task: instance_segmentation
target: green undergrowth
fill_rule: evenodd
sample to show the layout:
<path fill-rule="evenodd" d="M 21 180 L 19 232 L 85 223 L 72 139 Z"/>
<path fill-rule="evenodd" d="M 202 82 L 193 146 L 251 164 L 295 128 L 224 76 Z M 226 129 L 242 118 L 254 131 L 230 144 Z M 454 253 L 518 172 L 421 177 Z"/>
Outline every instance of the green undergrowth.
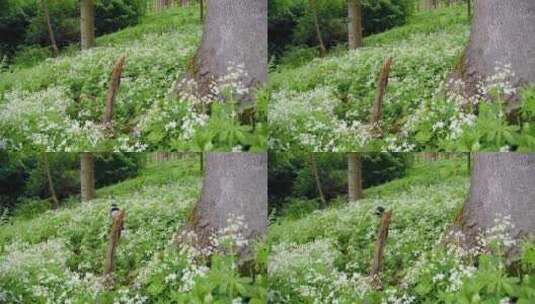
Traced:
<path fill-rule="evenodd" d="M 440 244 L 443 234 L 453 222 L 465 199 L 469 185 L 466 159 L 457 159 L 415 164 L 405 177 L 365 191 L 365 198 L 356 202 L 344 202 L 344 198 L 339 198 L 333 207 L 296 218 L 290 214 L 274 220 L 268 231 L 268 242 L 270 249 L 268 269 L 271 303 L 513 303 L 513 299 L 519 299 L 518 303 L 530 303 L 534 298 L 535 284 L 533 262 L 533 244 L 525 243 L 521 263 L 525 265 L 520 273 L 508 273 L 504 266 L 505 260 L 499 251 L 479 255 L 480 268 L 476 268 L 464 251 L 454 245 L 447 247 Z M 378 206 L 394 211 L 385 248 L 384 268 L 379 278 L 382 284 L 376 285 L 368 276 L 374 253 L 379 220 L 375 213 Z M 501 248 L 497 242 L 495 248 Z"/>
<path fill-rule="evenodd" d="M 226 303 L 260 303 L 265 296 L 265 279 L 261 274 L 255 275 L 254 279 L 239 274 L 235 267 L 236 259 L 235 255 L 215 253 L 209 261 L 184 247 L 177 247 L 172 244 L 175 235 L 187 220 L 193 206 L 200 196 L 201 177 L 198 157 L 191 155 L 181 160 L 149 165 L 135 178 L 97 190 L 95 199 L 81 204 L 76 196 L 63 203 L 62 207 L 29 217 L 21 213 L 0 225 L 0 303 L 200 303 L 210 299 L 215 302 Z M 104 264 L 108 243 L 108 235 L 111 224 L 109 211 L 113 202 L 126 212 L 124 226 L 115 257 L 115 268 L 110 281 L 103 277 Z M 40 202 L 28 202 L 35 205 Z"/>
<path fill-rule="evenodd" d="M 177 82 L 185 78 L 193 56 L 200 43 L 202 27 L 198 17 L 198 6 L 185 6 L 146 16 L 139 25 L 97 38 L 97 47 L 82 52 L 75 50 L 68 51 L 58 58 L 50 58 L 30 68 L 16 68 L 0 73 L 0 149 L 48 151 L 148 151 L 257 150 L 265 149 L 265 113 L 260 105 L 255 115 L 256 127 L 240 122 L 237 106 L 230 101 L 222 104 L 211 100 L 200 101 L 198 97 L 186 94 L 176 97 L 173 93 Z M 101 124 L 111 73 L 116 61 L 123 55 L 127 56 L 118 94 L 115 101 L 111 126 L 105 127 Z M 227 90 L 219 89 L 224 93 L 233 94 L 232 78 L 226 85 Z M 214 103 L 208 116 L 203 109 L 209 107 L 201 103 Z M 258 92 L 259 104 L 264 99 Z M 227 95 L 219 97 L 228 100 Z"/>
<path fill-rule="evenodd" d="M 426 151 L 475 151 L 518 150 L 527 151 L 533 147 L 535 135 L 533 125 L 534 118 L 532 110 L 533 88 L 513 88 L 507 78 L 513 73 L 507 63 L 497 63 L 495 76 L 481 80 L 479 96 L 494 96 L 497 106 L 488 106 L 487 100 L 479 98 L 468 98 L 460 93 L 466 84 L 461 81 L 453 83 L 446 89 L 450 77 L 459 65 L 470 34 L 470 28 L 464 5 L 427 12 L 421 12 L 412 17 L 407 24 L 366 38 L 363 47 L 349 52 L 343 45 L 324 58 L 313 58 L 315 53 L 305 49 L 301 49 L 282 59 L 283 64 L 274 68 L 270 75 L 270 86 L 271 91 L 269 111 L 270 148 L 275 150 L 340 151 L 382 151 L 403 152 Z M 383 64 L 389 57 L 393 60 L 383 104 L 382 118 L 371 127 L 370 117 L 376 95 L 378 79 Z M 507 122 L 502 97 L 512 92 L 519 94 L 524 100 L 522 112 L 526 113 L 516 122 Z"/>

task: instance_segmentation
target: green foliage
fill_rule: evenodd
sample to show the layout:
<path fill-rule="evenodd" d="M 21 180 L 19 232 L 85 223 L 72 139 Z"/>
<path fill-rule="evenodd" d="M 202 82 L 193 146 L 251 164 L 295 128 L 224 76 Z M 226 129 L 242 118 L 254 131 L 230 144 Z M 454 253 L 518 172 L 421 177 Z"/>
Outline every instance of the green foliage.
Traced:
<path fill-rule="evenodd" d="M 317 208 L 317 202 L 297 199 L 292 198 L 318 198 L 315 181 L 307 153 L 294 153 L 271 153 L 268 180 L 269 184 L 270 209 L 274 208 L 287 214 L 303 215 Z M 363 175 L 363 188 L 369 188 L 403 176 L 408 168 L 410 156 L 402 154 L 372 153 L 362 153 Z M 315 156 L 324 195 L 328 200 L 339 196 L 347 195 L 347 155 L 343 153 L 320 153 Z M 291 203 L 287 204 L 289 199 Z"/>
<path fill-rule="evenodd" d="M 0 197 L 0 207 L 9 208 L 17 207 L 16 213 L 21 216 L 30 218 L 51 208 L 51 204 L 38 200 L 31 200 L 39 198 L 46 199 L 51 198 L 46 172 L 44 168 L 43 153 L 7 153 L 0 153 L 0 187 L 2 195 Z M 95 183 L 97 188 L 113 184 L 137 175 L 142 165 L 143 154 L 102 153 L 94 155 L 95 161 Z M 64 199 L 71 195 L 78 194 L 80 190 L 80 176 L 79 169 L 80 163 L 78 155 L 73 153 L 48 153 L 47 156 L 51 175 L 54 185 L 55 192 L 59 199 Z"/>
<path fill-rule="evenodd" d="M 122 151 L 129 152 L 151 150 L 165 151 L 236 150 L 266 151 L 267 133 L 267 95 L 264 90 L 257 90 L 259 108 L 253 115 L 255 121 L 240 119 L 241 113 L 232 90 L 240 87 L 236 84 L 224 84 L 228 87 L 223 94 L 212 100 L 200 99 L 196 94 L 175 96 L 176 84 L 187 75 L 187 67 L 199 42 L 200 34 L 200 24 L 194 6 L 185 6 L 146 17 L 140 25 L 97 39 L 98 47 L 82 52 L 75 51 L 57 59 L 46 60 L 31 68 L 23 68 L 0 74 L 0 147 L 13 150 L 82 151 Z M 114 108 L 112 127 L 107 130 L 100 124 L 108 88 L 108 81 L 115 62 L 122 55 L 126 55 L 126 62 Z"/>
<path fill-rule="evenodd" d="M 268 27 L 269 33 L 269 49 L 272 54 L 280 54 L 293 46 L 317 46 L 317 41 L 311 11 L 308 0 L 269 0 L 269 23 Z M 362 0 L 362 7 L 364 35 L 367 36 L 374 33 L 382 32 L 390 28 L 404 24 L 412 12 L 414 5 L 414 0 L 389 1 L 377 0 Z M 347 41 L 347 0 L 341 0 L 317 0 L 318 12 L 322 37 L 328 46 L 333 46 Z"/>
<path fill-rule="evenodd" d="M 300 67 L 281 66 L 270 74 L 270 84 L 272 93 L 269 111 L 270 135 L 270 149 L 283 150 L 297 149 L 320 152 L 353 151 L 381 151 L 404 152 L 424 149 L 417 138 L 418 130 L 432 130 L 434 124 L 446 115 L 451 116 L 458 113 L 453 102 L 441 104 L 440 106 L 428 105 L 427 101 L 433 98 L 442 84 L 447 79 L 468 38 L 466 19 L 458 7 L 428 13 L 420 13 L 411 18 L 407 25 L 365 39 L 365 47 L 355 51 L 344 52 L 321 59 L 316 59 Z M 375 136 L 369 126 L 370 114 L 377 90 L 377 80 L 384 61 L 390 57 L 394 58 L 383 106 L 383 116 L 380 125 L 384 136 Z M 425 122 L 426 126 L 419 127 Z"/>
<path fill-rule="evenodd" d="M 13 0 L 6 0 L 4 9 L 0 10 L 0 52 L 10 54 L 23 49 L 28 46 L 32 46 L 32 49 L 27 49 L 20 54 L 21 58 L 17 58 L 15 62 L 32 65 L 40 60 L 29 57 L 28 51 L 33 49 L 37 46 L 48 46 L 50 42 L 43 10 L 43 1 Z M 95 5 L 95 29 L 98 36 L 137 24 L 145 13 L 148 1 L 144 0 L 127 1 L 123 0 L 96 0 Z M 69 0 L 47 0 L 50 17 L 56 40 L 59 46 L 65 46 L 80 41 L 79 1 Z M 28 62 L 22 60 L 34 59 Z M 42 50 L 42 54 L 46 53 Z"/>
<path fill-rule="evenodd" d="M 468 173 L 461 159 L 430 162 L 418 162 L 409 171 L 406 177 L 366 190 L 364 199 L 297 218 L 290 214 L 281 217 L 271 225 L 268 234 L 269 255 L 268 274 L 271 279 L 270 301 L 277 303 L 313 303 L 317 301 L 326 303 L 532 303 L 535 295 L 534 243 L 528 239 L 520 245 L 520 253 L 511 265 L 504 253 L 511 249 L 510 237 L 507 232 L 510 222 L 497 222 L 495 233 L 486 237 L 487 247 L 464 248 L 455 242 L 442 242 L 464 201 L 468 188 Z M 394 211 L 385 250 L 385 265 L 380 277 L 382 284 L 381 288 L 374 288 L 368 274 L 375 248 L 378 220 L 373 212 L 378 205 Z"/>

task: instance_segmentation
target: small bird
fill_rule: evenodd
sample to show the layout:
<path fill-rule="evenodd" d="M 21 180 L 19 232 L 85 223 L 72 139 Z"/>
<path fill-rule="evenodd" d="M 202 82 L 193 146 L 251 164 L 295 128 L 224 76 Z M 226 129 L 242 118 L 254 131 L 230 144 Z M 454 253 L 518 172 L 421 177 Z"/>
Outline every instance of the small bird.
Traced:
<path fill-rule="evenodd" d="M 118 208 L 117 204 L 113 203 L 111 204 L 110 213 L 110 217 L 113 219 L 118 214 L 120 209 Z"/>
<path fill-rule="evenodd" d="M 383 213 L 384 215 L 385 209 L 385 208 L 381 206 L 377 206 L 379 207 L 376 207 L 375 212 L 374 212 L 376 216 L 381 217 L 382 217 Z"/>

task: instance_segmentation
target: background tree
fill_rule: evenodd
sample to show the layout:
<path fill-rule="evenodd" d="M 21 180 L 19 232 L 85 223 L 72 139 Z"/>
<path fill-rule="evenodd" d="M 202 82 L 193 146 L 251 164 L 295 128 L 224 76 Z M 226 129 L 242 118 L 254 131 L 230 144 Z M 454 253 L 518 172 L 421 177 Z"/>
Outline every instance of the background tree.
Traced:
<path fill-rule="evenodd" d="M 93 154 L 86 152 L 80 154 L 80 172 L 81 194 L 81 198 L 82 202 L 89 201 L 95 197 L 95 180 L 94 163 Z"/>
<path fill-rule="evenodd" d="M 59 51 L 52 26 L 50 15 L 48 7 L 48 1 L 46 0 L 42 0 L 42 4 L 44 16 L 46 20 L 49 37 L 54 56 L 56 57 L 59 55 Z"/>
<path fill-rule="evenodd" d="M 348 193 L 349 201 L 357 201 L 363 197 L 362 174 L 362 161 L 360 153 L 352 152 L 347 155 L 348 161 Z"/>
<path fill-rule="evenodd" d="M 360 0 L 348 0 L 348 35 L 349 49 L 355 49 L 361 47 L 363 42 L 362 16 L 362 8 Z"/>
<path fill-rule="evenodd" d="M 249 240 L 253 240 L 265 234 L 267 227 L 267 153 L 206 153 L 203 185 L 201 197 L 196 205 L 192 215 L 189 229 L 195 231 L 201 246 L 208 246 L 211 234 L 228 227 L 229 221 L 236 217 L 242 217 L 246 225 L 239 231 Z M 251 258 L 251 250 L 248 246 L 239 253 L 242 264 Z"/>
<path fill-rule="evenodd" d="M 42 155 L 43 167 L 46 174 L 48 183 L 48 187 L 54 206 L 55 209 L 59 208 L 59 202 L 54 186 L 48 158 L 48 154 L 45 152 L 46 153 L 42 153 Z"/>
<path fill-rule="evenodd" d="M 80 25 L 81 37 L 81 46 L 82 50 L 86 50 L 95 46 L 95 9 L 93 0 L 80 0 L 80 21 L 81 27 Z"/>
<path fill-rule="evenodd" d="M 507 228 L 510 235 L 517 240 L 524 237 L 535 234 L 535 154 L 503 153 L 476 153 L 474 157 L 474 165 L 472 171 L 470 193 L 463 209 L 462 228 L 466 236 L 468 245 L 474 246 L 479 233 L 484 232 L 496 225 L 495 220 L 500 220 L 504 217 L 509 217 L 514 226 Z M 513 251 L 508 254 L 516 253 Z"/>
<path fill-rule="evenodd" d="M 324 57 L 327 51 L 323 40 L 321 31 L 319 23 L 318 10 L 318 8 L 316 0 L 309 0 L 309 4 L 312 17 L 313 18 L 315 31 L 319 46 L 320 50 L 320 55 Z"/>

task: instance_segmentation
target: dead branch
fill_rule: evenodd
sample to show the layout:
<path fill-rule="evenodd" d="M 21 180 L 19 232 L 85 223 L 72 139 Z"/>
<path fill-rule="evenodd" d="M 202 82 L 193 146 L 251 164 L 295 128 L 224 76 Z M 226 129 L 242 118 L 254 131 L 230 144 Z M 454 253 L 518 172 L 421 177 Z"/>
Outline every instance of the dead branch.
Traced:
<path fill-rule="evenodd" d="M 389 75 L 392 63 L 393 63 L 393 58 L 390 57 L 385 61 L 381 70 L 379 80 L 377 86 L 377 91 L 373 106 L 372 112 L 370 118 L 370 127 L 374 128 L 378 127 L 379 123 L 382 118 L 383 114 L 383 103 L 384 97 L 388 83 Z"/>
<path fill-rule="evenodd" d="M 109 276 L 113 272 L 114 266 L 114 257 L 116 250 L 121 234 L 123 227 L 123 223 L 125 215 L 125 211 L 121 209 L 113 218 L 112 228 L 109 235 L 109 241 L 107 253 L 105 263 L 104 275 Z"/>
<path fill-rule="evenodd" d="M 386 242 L 388 235 L 389 227 L 393 211 L 389 210 L 382 215 L 381 221 L 379 226 L 378 237 L 376 241 L 374 257 L 371 267 L 370 271 L 369 276 L 375 284 L 379 287 L 380 283 L 379 275 L 383 268 L 384 262 L 384 250 Z"/>
<path fill-rule="evenodd" d="M 120 81 L 121 75 L 123 71 L 126 58 L 126 55 L 122 55 L 116 62 L 114 68 L 112 72 L 111 77 L 109 84 L 109 87 L 106 99 L 105 111 L 102 118 L 102 124 L 105 126 L 109 126 L 111 123 L 113 112 L 113 108 L 116 96 L 120 85 Z"/>

